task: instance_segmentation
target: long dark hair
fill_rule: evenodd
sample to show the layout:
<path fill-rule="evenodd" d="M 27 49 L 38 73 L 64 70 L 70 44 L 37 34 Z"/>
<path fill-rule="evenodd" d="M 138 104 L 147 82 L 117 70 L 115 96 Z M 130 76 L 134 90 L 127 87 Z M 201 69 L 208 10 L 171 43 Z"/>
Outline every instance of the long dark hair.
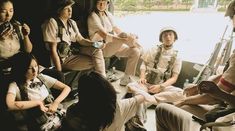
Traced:
<path fill-rule="evenodd" d="M 87 127 L 89 127 L 91 131 L 97 131 L 106 127 L 110 125 L 113 121 L 115 115 L 116 107 L 116 101 L 117 97 L 116 92 L 114 88 L 103 76 L 98 73 L 94 72 L 89 72 L 84 74 L 80 77 L 80 78 L 78 82 L 78 93 L 79 101 L 77 105 L 77 109 L 79 113 L 82 117 L 81 120 L 84 120 L 87 125 Z"/>
<path fill-rule="evenodd" d="M 37 62 L 36 58 L 30 53 L 24 52 L 20 52 L 16 54 L 11 58 L 12 66 L 11 72 L 13 79 L 17 84 L 22 85 L 26 83 L 26 74 L 28 69 L 30 65 L 32 60 L 35 60 Z"/>

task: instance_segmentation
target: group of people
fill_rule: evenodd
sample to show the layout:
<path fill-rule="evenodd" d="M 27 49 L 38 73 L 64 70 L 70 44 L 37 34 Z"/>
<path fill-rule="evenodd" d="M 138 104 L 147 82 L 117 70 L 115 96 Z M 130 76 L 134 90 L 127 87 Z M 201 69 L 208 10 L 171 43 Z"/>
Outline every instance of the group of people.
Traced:
<path fill-rule="evenodd" d="M 140 112 L 145 110 L 143 107 L 151 105 L 157 105 L 156 112 L 156 126 L 158 131 L 170 130 L 181 131 L 195 130 L 200 128 L 200 124 L 192 120 L 192 114 L 198 117 L 202 117 L 204 113 L 212 109 L 215 106 L 201 106 L 200 104 L 209 104 L 224 101 L 233 107 L 235 105 L 233 92 L 235 88 L 234 80 L 235 76 L 234 62 L 235 54 L 231 56 L 228 69 L 221 75 L 212 78 L 211 81 L 204 81 L 197 85 L 190 86 L 184 90 L 173 85 L 177 80 L 181 70 L 182 62 L 173 46 L 178 37 L 176 30 L 171 27 L 162 28 L 159 37 L 159 44 L 144 53 L 136 35 L 124 32 L 115 25 L 112 14 L 107 11 L 109 0 L 96 0 L 95 5 L 87 20 L 88 26 L 89 39 L 83 37 L 80 32 L 76 23 L 72 18 L 72 6 L 75 2 L 72 0 L 59 0 L 51 6 L 54 14 L 42 24 L 43 39 L 47 48 L 50 53 L 51 60 L 56 70 L 46 69 L 42 71 L 37 60 L 31 52 L 33 47 L 29 37 L 30 29 L 27 24 L 22 24 L 17 21 L 12 19 L 14 11 L 13 4 L 10 0 L 0 0 L 0 45 L 1 91 L 1 105 L 6 105 L 7 110 L 27 110 L 38 106 L 42 112 L 48 113 L 55 113 L 61 102 L 66 98 L 70 91 L 70 87 L 63 83 L 62 77 L 55 77 L 55 73 L 60 76 L 61 71 L 66 70 L 89 70 L 80 77 L 78 81 L 78 95 L 79 101 L 68 108 L 66 117 L 62 122 L 62 130 L 79 131 L 77 130 L 92 131 L 97 131 L 101 130 L 108 131 L 121 131 L 125 130 L 125 123 L 137 115 L 141 122 L 145 121 Z M 127 57 L 127 62 L 124 75 L 120 81 L 120 86 L 127 86 L 130 92 L 134 94 L 132 98 L 118 99 L 115 89 L 111 83 L 107 81 L 106 77 L 104 57 L 110 57 L 114 55 L 120 57 Z M 62 90 L 60 94 L 52 101 L 46 105 L 45 101 L 50 95 L 50 88 Z M 139 59 L 143 61 L 140 67 L 140 81 L 134 82 L 131 77 L 135 75 L 137 66 Z M 76 45 L 79 51 L 75 53 L 70 47 Z M 28 130 L 41 130 L 34 127 L 29 126 Z M 189 106 L 191 105 L 198 105 L 200 106 Z"/>

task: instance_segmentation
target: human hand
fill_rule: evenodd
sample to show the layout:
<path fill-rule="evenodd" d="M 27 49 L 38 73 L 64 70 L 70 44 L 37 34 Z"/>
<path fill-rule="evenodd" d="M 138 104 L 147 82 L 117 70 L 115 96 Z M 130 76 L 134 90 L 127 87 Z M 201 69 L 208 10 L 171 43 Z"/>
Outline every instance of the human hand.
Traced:
<path fill-rule="evenodd" d="M 59 103 L 54 101 L 54 102 L 49 105 L 48 112 L 54 113 L 54 111 L 55 113 L 59 105 Z"/>
<path fill-rule="evenodd" d="M 30 34 L 30 29 L 28 25 L 24 23 L 22 26 L 22 32 L 23 36 L 26 36 Z"/>
<path fill-rule="evenodd" d="M 202 93 L 206 93 L 212 96 L 213 97 L 219 97 L 221 92 L 221 90 L 214 82 L 210 81 L 202 81 L 198 86 L 199 93 L 201 94 Z"/>
<path fill-rule="evenodd" d="M 184 88 L 183 94 L 185 94 L 188 98 L 188 96 L 192 96 L 198 94 L 198 86 L 195 84 L 189 84 L 185 87 Z"/>
<path fill-rule="evenodd" d="M 148 81 L 144 78 L 140 78 L 138 81 L 139 84 L 146 84 L 147 82 Z"/>
<path fill-rule="evenodd" d="M 161 86 L 159 85 L 152 85 L 148 87 L 148 92 L 150 93 L 154 93 L 155 94 L 161 92 L 163 90 Z"/>
<path fill-rule="evenodd" d="M 38 101 L 38 105 L 39 105 L 41 111 L 46 112 L 48 111 L 48 109 L 44 104 L 42 101 Z"/>
<path fill-rule="evenodd" d="M 8 38 L 8 37 L 12 35 L 14 30 L 13 29 L 9 27 L 9 28 L 4 29 L 0 34 L 0 39 L 4 40 Z"/>

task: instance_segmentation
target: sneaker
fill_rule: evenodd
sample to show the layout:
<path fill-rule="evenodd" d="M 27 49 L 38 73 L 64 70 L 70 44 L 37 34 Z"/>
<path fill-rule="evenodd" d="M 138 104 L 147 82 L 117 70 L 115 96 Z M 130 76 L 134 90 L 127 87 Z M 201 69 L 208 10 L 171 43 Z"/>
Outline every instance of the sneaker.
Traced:
<path fill-rule="evenodd" d="M 125 74 L 125 76 L 121 78 L 120 83 L 121 86 L 126 86 L 128 83 L 133 82 L 133 81 L 130 76 L 126 76 Z"/>

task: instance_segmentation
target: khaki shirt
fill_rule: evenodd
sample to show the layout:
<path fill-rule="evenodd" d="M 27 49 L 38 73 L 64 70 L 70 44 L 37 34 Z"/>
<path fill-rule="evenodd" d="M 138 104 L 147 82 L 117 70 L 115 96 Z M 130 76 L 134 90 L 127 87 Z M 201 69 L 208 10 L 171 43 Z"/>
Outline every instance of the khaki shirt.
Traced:
<path fill-rule="evenodd" d="M 111 13 L 107 12 L 105 13 L 108 15 L 99 16 L 94 12 L 92 12 L 90 16 L 88 18 L 88 26 L 89 36 L 92 41 L 102 41 L 103 39 L 102 37 L 97 34 L 97 32 L 101 30 L 108 33 L 108 32 L 112 32 L 113 31 L 113 27 L 115 27 L 115 25 L 113 21 L 113 17 Z"/>
<path fill-rule="evenodd" d="M 42 26 L 43 38 L 43 40 L 47 43 L 46 46 L 49 50 L 48 42 L 55 42 L 57 43 L 61 41 L 60 37 L 58 37 L 59 29 L 56 20 L 54 18 L 50 18 L 50 19 L 44 22 Z M 62 40 L 68 43 L 68 44 L 72 44 L 70 43 L 73 42 L 79 41 L 83 39 L 82 35 L 80 33 L 76 23 L 74 20 L 70 19 L 71 23 L 71 26 L 65 26 L 66 28 L 67 29 L 63 28 L 62 31 Z"/>
<path fill-rule="evenodd" d="M 9 38 L 4 40 L 0 40 L 0 62 L 1 60 L 2 59 L 6 59 L 13 56 L 15 54 L 19 52 L 20 48 L 20 41 L 16 33 L 13 33 L 10 39 L 10 36 Z"/>
<path fill-rule="evenodd" d="M 144 62 L 141 65 L 140 69 L 152 69 L 154 67 L 154 63 L 155 57 L 157 53 L 158 49 L 158 46 L 154 46 L 154 47 L 150 49 L 143 54 L 141 58 L 142 58 Z M 162 73 L 164 73 L 167 69 L 168 63 L 173 55 L 174 51 L 174 49 L 172 48 L 168 50 L 166 50 L 163 48 L 162 47 L 162 52 L 158 62 L 157 67 L 161 72 Z M 179 74 L 181 70 L 182 62 L 182 60 L 181 59 L 177 57 L 175 62 L 173 66 L 173 70 L 172 70 L 174 74 Z M 145 63 L 147 63 L 147 68 L 145 64 Z"/>

